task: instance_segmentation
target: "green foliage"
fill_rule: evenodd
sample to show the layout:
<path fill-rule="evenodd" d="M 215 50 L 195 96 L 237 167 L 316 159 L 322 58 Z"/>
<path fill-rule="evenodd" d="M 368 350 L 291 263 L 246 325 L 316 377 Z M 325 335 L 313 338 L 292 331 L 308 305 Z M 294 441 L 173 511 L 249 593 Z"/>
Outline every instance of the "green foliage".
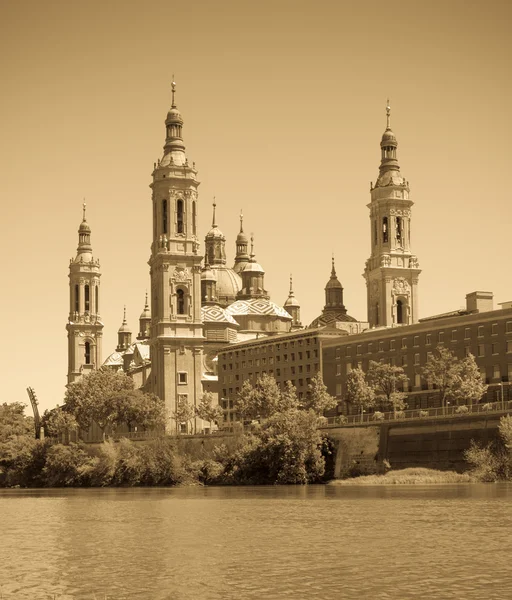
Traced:
<path fill-rule="evenodd" d="M 443 346 L 438 346 L 429 360 L 422 370 L 423 377 L 430 383 L 438 389 L 442 408 L 446 407 L 447 401 L 461 402 L 478 402 L 486 391 L 488 386 L 484 384 L 474 358 L 471 354 L 463 360 L 457 359 L 454 354 Z"/>
<path fill-rule="evenodd" d="M 367 382 L 365 374 L 359 367 L 351 370 L 347 377 L 347 382 L 346 399 L 360 410 L 362 415 L 364 410 L 366 410 L 374 405 L 375 399 L 375 392 L 373 387 Z"/>
<path fill-rule="evenodd" d="M 57 408 L 51 411 L 45 411 L 42 421 L 46 434 L 51 437 L 57 437 L 69 435 L 72 432 L 76 432 L 79 426 L 73 414 L 62 408 Z"/>
<path fill-rule="evenodd" d="M 32 451 L 36 444 L 33 419 L 24 415 L 25 406 L 17 401 L 11 404 L 3 403 L 0 407 L 0 485 L 20 485 L 24 477 L 24 473 L 30 468 L 32 457 Z"/>
<path fill-rule="evenodd" d="M 134 384 L 132 379 L 122 372 L 115 372 L 109 369 L 101 369 L 93 371 L 67 387 L 65 399 L 66 410 L 73 414 L 81 428 L 86 429 L 95 421 L 103 431 L 116 426 L 120 419 L 117 403 L 113 403 L 113 398 L 118 398 L 120 394 L 134 391 Z"/>
<path fill-rule="evenodd" d="M 404 392 L 399 391 L 400 387 L 408 383 L 408 379 L 402 367 L 396 366 L 374 361 L 370 361 L 367 376 L 367 382 L 374 390 L 376 399 L 386 408 L 390 409 L 394 412 L 403 410 L 407 406 L 405 400 L 407 396 Z"/>
<path fill-rule="evenodd" d="M 464 452 L 465 460 L 471 465 L 473 476 L 480 481 L 485 482 L 492 482 L 497 481 L 500 468 L 500 461 L 497 453 L 490 445 L 483 447 L 479 445 L 472 440 L 470 447 Z"/>
<path fill-rule="evenodd" d="M 57 444 L 50 447 L 46 455 L 45 465 L 43 469 L 43 479 L 46 485 L 52 487 L 72 487 L 88 485 L 90 481 L 90 476 L 94 466 L 94 462 L 92 458 L 86 451 L 84 447 L 75 443 L 71 443 L 67 445 Z"/>
<path fill-rule="evenodd" d="M 504 445 L 507 450 L 512 453 L 512 416 L 508 414 L 500 419 L 499 430 L 500 435 Z"/>
<path fill-rule="evenodd" d="M 192 406 L 188 402 L 185 396 L 178 398 L 175 411 L 173 413 L 173 418 L 175 419 L 176 427 L 177 432 L 180 433 L 180 425 L 185 422 L 188 432 L 188 423 L 194 418 L 195 412 Z"/>
<path fill-rule="evenodd" d="M 164 429 L 166 418 L 164 403 L 153 393 L 145 393 L 138 389 L 119 392 L 114 393 L 110 398 L 109 403 L 112 411 L 111 424 L 113 429 L 122 423 L 126 423 L 130 427 L 136 425 L 143 429 Z"/>
<path fill-rule="evenodd" d="M 322 439 L 318 429 L 318 418 L 313 411 L 290 410 L 272 415 L 247 436 L 243 447 L 239 449 L 227 469 L 227 473 L 233 482 L 245 484 L 304 484 L 320 480 L 324 474 L 325 464 L 321 451 Z"/>
<path fill-rule="evenodd" d="M 306 410 L 313 410 L 318 415 L 323 415 L 328 410 L 335 408 L 337 404 L 337 400 L 327 392 L 327 388 L 324 383 L 321 374 L 317 373 L 308 386 L 308 392 L 306 397 L 302 403 L 302 408 Z"/>
<path fill-rule="evenodd" d="M 221 421 L 223 417 L 223 410 L 218 404 L 214 404 L 214 396 L 211 392 L 207 392 L 202 395 L 200 403 L 195 410 L 196 416 L 210 424 L 210 430 L 213 422 L 217 423 Z"/>
<path fill-rule="evenodd" d="M 281 393 L 278 385 L 273 377 L 263 373 L 257 380 L 254 387 L 249 380 L 244 381 L 240 391 L 235 398 L 234 403 L 234 408 L 242 418 L 248 420 L 261 419 L 265 419 L 276 413 L 281 411 L 283 407 Z"/>

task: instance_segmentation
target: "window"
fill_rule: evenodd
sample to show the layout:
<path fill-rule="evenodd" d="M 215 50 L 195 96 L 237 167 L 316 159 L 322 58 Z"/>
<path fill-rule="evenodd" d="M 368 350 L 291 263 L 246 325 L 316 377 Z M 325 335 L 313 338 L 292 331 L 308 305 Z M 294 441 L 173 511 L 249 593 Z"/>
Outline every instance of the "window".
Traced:
<path fill-rule="evenodd" d="M 86 284 L 84 288 L 84 295 L 85 305 L 84 309 L 87 313 L 88 312 L 90 308 L 90 288 L 88 284 Z"/>
<path fill-rule="evenodd" d="M 483 337 L 484 335 L 484 327 L 482 326 L 478 326 L 478 337 Z"/>
<path fill-rule="evenodd" d="M 281 371 L 278 367 L 276 370 L 276 376 L 280 377 L 279 376 L 281 375 Z"/>
<path fill-rule="evenodd" d="M 336 367 L 336 375 L 341 375 L 341 364 L 337 364 Z"/>
<path fill-rule="evenodd" d="M 512 333 L 512 321 L 507 321 L 506 324 L 506 333 Z"/>
<path fill-rule="evenodd" d="M 79 312 L 79 288 L 78 284 L 76 285 L 75 286 L 75 312 Z"/>
<path fill-rule="evenodd" d="M 397 316 L 397 323 L 399 324 L 403 324 L 404 322 L 404 309 L 402 300 L 397 300 L 396 304 Z"/>
<path fill-rule="evenodd" d="M 421 387 L 421 375 L 418 373 L 415 374 L 414 386 L 418 388 Z"/>
<path fill-rule="evenodd" d="M 466 346 L 464 350 L 465 354 L 465 357 L 468 357 L 471 352 L 470 351 L 470 347 L 468 346 Z"/>
<path fill-rule="evenodd" d="M 388 219 L 387 217 L 383 217 L 382 224 L 382 237 L 383 243 L 387 243 L 388 241 Z"/>
<path fill-rule="evenodd" d="M 425 339 L 425 341 L 426 345 L 430 345 L 431 343 L 431 334 L 426 334 Z"/>
<path fill-rule="evenodd" d="M 501 371 L 500 366 L 499 364 L 495 364 L 494 366 L 493 364 L 493 378 L 496 379 L 501 379 Z"/>
<path fill-rule="evenodd" d="M 187 372 L 178 372 L 178 384 L 182 385 L 187 383 L 188 378 L 187 377 Z M 230 379 L 231 381 L 231 376 Z"/>
<path fill-rule="evenodd" d="M 509 364 L 507 365 L 508 381 L 512 381 L 512 364 Z"/>
<path fill-rule="evenodd" d="M 439 332 L 438 335 L 438 343 L 440 344 L 444 342 L 444 332 Z"/>
<path fill-rule="evenodd" d="M 396 239 L 398 244 L 401 244 L 402 238 L 402 221 L 401 217 L 396 217 Z"/>
<path fill-rule="evenodd" d="M 402 349 L 406 349 L 407 347 L 407 338 L 402 338 L 402 342 L 401 347 Z"/>
<path fill-rule="evenodd" d="M 370 354 L 372 353 L 372 349 L 373 345 L 370 341 L 370 343 L 368 343 L 368 346 L 367 353 Z"/>
<path fill-rule="evenodd" d="M 379 342 L 379 352 L 383 352 L 384 350 L 384 342 L 380 341 L 382 342 Z"/>
<path fill-rule="evenodd" d="M 292 366 L 291 369 L 291 374 L 294 375 L 295 375 L 295 366 Z"/>
<path fill-rule="evenodd" d="M 395 357 L 390 357 L 389 361 L 389 365 L 391 366 L 395 366 L 396 364 L 396 362 Z"/>
<path fill-rule="evenodd" d="M 493 335 L 497 335 L 498 333 L 498 325 L 497 323 L 493 323 L 491 327 L 491 334 Z"/>
<path fill-rule="evenodd" d="M 417 335 L 413 337 L 413 343 L 414 347 L 418 347 L 419 345 L 419 336 Z"/>
<path fill-rule="evenodd" d="M 303 372 L 303 367 L 304 366 L 300 365 L 298 367 L 298 372 L 301 373 Z"/>
<path fill-rule="evenodd" d="M 179 234 L 184 232 L 183 211 L 183 200 L 179 199 L 177 201 L 177 233 Z"/>
<path fill-rule="evenodd" d="M 89 341 L 85 342 L 85 363 L 86 365 L 90 365 L 91 363 L 91 346 Z"/>
<path fill-rule="evenodd" d="M 177 297 L 177 313 L 180 314 L 185 314 L 185 294 L 183 289 L 178 289 L 176 293 Z"/>
<path fill-rule="evenodd" d="M 499 344 L 497 343 L 492 343 L 491 347 L 492 349 L 492 354 L 494 355 L 499 353 Z"/>
<path fill-rule="evenodd" d="M 303 352 L 299 352 L 298 355 L 298 359 L 301 360 L 303 359 Z"/>
<path fill-rule="evenodd" d="M 361 355 L 362 351 L 362 345 L 360 344 L 359 343 L 356 347 L 356 351 L 357 355 Z"/>
<path fill-rule="evenodd" d="M 162 230 L 163 234 L 167 234 L 168 232 L 168 206 L 167 199 L 162 200 Z"/>
<path fill-rule="evenodd" d="M 481 357 L 485 356 L 485 345 L 481 344 L 479 344 L 478 347 L 478 356 Z"/>
<path fill-rule="evenodd" d="M 197 220 L 196 207 L 196 203 L 197 202 L 193 201 L 192 206 L 192 224 L 193 234 L 196 235 L 196 226 Z"/>
<path fill-rule="evenodd" d="M 348 362 L 346 365 L 346 373 L 348 374 L 350 373 L 352 369 L 352 365 L 351 362 Z"/>
<path fill-rule="evenodd" d="M 395 350 L 395 340 L 391 340 L 390 343 L 390 350 Z"/>
<path fill-rule="evenodd" d="M 295 361 L 295 353 L 291 353 L 291 360 L 294 361 Z"/>
<path fill-rule="evenodd" d="M 471 332 L 470 328 L 465 328 L 465 332 L 464 339 L 470 339 L 471 335 L 470 336 Z"/>
<path fill-rule="evenodd" d="M 98 314 L 99 312 L 99 287 L 97 284 L 95 287 L 95 313 Z"/>
<path fill-rule="evenodd" d="M 506 345 L 506 349 L 507 353 L 511 353 L 512 351 L 512 340 L 507 340 Z"/>
<path fill-rule="evenodd" d="M 310 359 L 310 354 L 312 353 L 308 350 L 307 352 L 306 350 L 306 358 L 309 359 Z"/>
<path fill-rule="evenodd" d="M 414 365 L 420 365 L 420 355 L 421 354 L 418 353 L 414 354 Z"/>
<path fill-rule="evenodd" d="M 374 220 L 374 245 L 377 245 L 378 239 L 378 233 L 377 220 Z"/>
<path fill-rule="evenodd" d="M 401 365 L 402 367 L 407 366 L 407 357 L 406 355 L 402 355 L 401 358 Z"/>
<path fill-rule="evenodd" d="M 341 396 L 342 392 L 342 385 L 341 383 L 337 383 L 336 386 L 336 396 Z"/>
<path fill-rule="evenodd" d="M 457 330 L 452 330 L 451 333 L 451 341 L 454 342 L 457 340 Z"/>

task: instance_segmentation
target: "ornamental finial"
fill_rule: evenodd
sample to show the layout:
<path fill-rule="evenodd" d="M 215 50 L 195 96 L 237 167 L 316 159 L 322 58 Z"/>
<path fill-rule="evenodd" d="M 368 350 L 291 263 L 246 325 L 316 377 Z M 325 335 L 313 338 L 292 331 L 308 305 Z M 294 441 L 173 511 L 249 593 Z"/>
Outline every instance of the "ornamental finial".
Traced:
<path fill-rule="evenodd" d="M 391 110 L 389 98 L 388 97 L 386 106 L 387 124 L 387 129 L 390 129 L 390 114 Z"/>
<path fill-rule="evenodd" d="M 213 200 L 213 214 L 212 223 L 212 227 L 216 227 L 216 198 L 214 195 Z"/>
<path fill-rule="evenodd" d="M 251 255 L 250 253 L 251 259 L 254 259 L 255 255 L 254 254 L 254 236 L 251 232 Z"/>
<path fill-rule="evenodd" d="M 290 274 L 290 295 L 294 294 L 293 293 L 292 284 L 292 274 Z"/>
<path fill-rule="evenodd" d="M 334 251 L 332 254 L 332 264 L 331 277 L 336 277 L 335 264 Z"/>
<path fill-rule="evenodd" d="M 123 321 L 123 325 L 126 325 L 127 324 L 126 317 L 126 305 L 124 305 L 124 310 Z"/>
<path fill-rule="evenodd" d="M 176 108 L 175 102 L 175 98 L 176 84 L 174 80 L 174 73 L 172 76 L 172 85 L 171 83 L 172 91 L 172 108 Z"/>
<path fill-rule="evenodd" d="M 243 213 L 241 209 L 240 214 L 240 233 L 243 233 Z"/>
<path fill-rule="evenodd" d="M 86 205 L 85 198 L 84 196 L 83 207 L 83 222 L 87 221 L 86 220 Z"/>

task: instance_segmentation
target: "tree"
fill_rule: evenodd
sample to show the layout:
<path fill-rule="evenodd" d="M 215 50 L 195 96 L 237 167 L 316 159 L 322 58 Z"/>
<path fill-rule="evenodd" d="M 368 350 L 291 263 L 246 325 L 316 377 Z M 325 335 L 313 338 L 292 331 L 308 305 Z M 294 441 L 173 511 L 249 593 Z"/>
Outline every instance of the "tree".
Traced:
<path fill-rule="evenodd" d="M 45 411 L 42 422 L 46 432 L 50 437 L 54 437 L 69 436 L 72 432 L 76 432 L 78 430 L 79 426 L 74 416 L 68 411 L 61 408 L 57 408 L 50 411 Z"/>
<path fill-rule="evenodd" d="M 9 404 L 5 403 L 0 405 L 0 484 L 7 482 L 8 486 L 15 482 L 11 479 L 16 473 L 20 473 L 26 469 L 32 459 L 32 452 L 37 444 L 34 433 L 34 421 L 32 417 L 28 417 L 24 415 L 24 405 L 18 402 L 14 402 Z"/>
<path fill-rule="evenodd" d="M 235 398 L 234 403 L 234 407 L 243 419 L 265 419 L 276 413 L 281 411 L 283 407 L 281 392 L 274 378 L 266 374 L 262 374 L 257 380 L 254 387 L 249 380 L 244 381 L 240 391 Z"/>
<path fill-rule="evenodd" d="M 289 380 L 284 383 L 284 388 L 281 392 L 280 412 L 282 412 L 299 408 L 299 401 L 297 395 L 296 387 Z"/>
<path fill-rule="evenodd" d="M 126 393 L 134 390 L 134 382 L 130 377 L 123 373 L 113 371 L 109 369 L 101 369 L 92 372 L 86 376 L 68 386 L 65 397 L 65 406 L 67 411 L 73 414 L 82 429 L 86 429 L 95 421 L 105 434 L 107 429 L 116 425 L 120 418 L 119 412 L 113 401 L 114 396 L 118 399 L 120 393 Z"/>
<path fill-rule="evenodd" d="M 187 431 L 188 433 L 188 425 L 189 421 L 193 419 L 195 412 L 192 406 L 189 404 L 186 396 L 180 396 L 176 404 L 176 408 L 173 414 L 173 418 L 175 419 L 177 432 L 180 433 L 180 425 L 185 422 Z"/>
<path fill-rule="evenodd" d="M 370 361 L 367 376 L 367 381 L 373 388 L 375 392 L 375 397 L 388 407 L 392 409 L 395 415 L 397 411 L 403 410 L 406 406 L 405 400 L 407 395 L 398 389 L 409 381 L 402 367 L 396 366 L 374 361 Z"/>
<path fill-rule="evenodd" d="M 128 390 L 130 391 L 118 392 L 113 394 L 110 399 L 113 413 L 112 420 L 112 425 L 116 427 L 122 423 L 126 423 L 131 430 L 135 425 L 144 429 L 162 429 L 165 427 L 166 417 L 165 407 L 163 402 L 159 397 L 152 393 L 145 393 L 140 390 Z"/>
<path fill-rule="evenodd" d="M 205 392 L 202 396 L 200 403 L 195 410 L 196 416 L 203 420 L 208 422 L 210 426 L 210 432 L 212 427 L 212 422 L 216 423 L 222 419 L 223 415 L 223 409 L 217 404 L 213 405 L 214 395 L 210 392 Z"/>
<path fill-rule="evenodd" d="M 311 382 L 308 386 L 308 392 L 306 397 L 301 406 L 306 410 L 313 410 L 318 415 L 323 415 L 325 411 L 332 409 L 337 406 L 337 400 L 327 392 L 327 388 L 324 383 L 321 374 L 317 373 L 312 379 Z"/>
<path fill-rule="evenodd" d="M 442 346 L 438 346 L 429 360 L 422 370 L 423 377 L 431 384 L 438 389 L 441 403 L 444 411 L 447 401 L 472 400 L 479 400 L 488 388 L 481 382 L 481 377 L 473 357 L 471 355 L 462 360 L 457 359 L 454 353 Z"/>
<path fill-rule="evenodd" d="M 278 413 L 274 413 L 245 438 L 245 444 L 236 454 L 228 467 L 233 482 L 255 484 L 305 484 L 319 481 L 325 472 L 325 461 L 321 452 L 322 438 L 318 428 L 318 417 L 311 411 L 293 409 Z"/>
<path fill-rule="evenodd" d="M 457 382 L 454 392 L 455 399 L 464 403 L 469 403 L 471 407 L 474 403 L 478 403 L 487 391 L 488 387 L 482 380 L 481 374 L 475 360 L 475 357 L 470 354 L 461 361 Z"/>
<path fill-rule="evenodd" d="M 375 399 L 375 392 L 373 387 L 367 382 L 365 374 L 360 367 L 351 370 L 347 377 L 346 386 L 347 386 L 346 395 L 346 400 L 360 409 L 362 421 L 364 411 L 373 406 Z"/>

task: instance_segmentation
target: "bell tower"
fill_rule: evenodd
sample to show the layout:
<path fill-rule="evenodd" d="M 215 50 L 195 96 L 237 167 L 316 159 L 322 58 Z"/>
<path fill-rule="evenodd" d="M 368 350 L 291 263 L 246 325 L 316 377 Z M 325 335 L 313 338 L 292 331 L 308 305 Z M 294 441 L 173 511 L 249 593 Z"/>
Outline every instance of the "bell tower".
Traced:
<path fill-rule="evenodd" d="M 102 355 L 101 348 L 103 325 L 99 312 L 100 308 L 100 265 L 99 260 L 92 258 L 91 229 L 86 220 L 86 205 L 84 201 L 83 208 L 83 219 L 78 231 L 79 241 L 76 258 L 70 260 L 69 271 L 70 297 L 70 308 L 68 320 L 66 327 L 68 334 L 68 368 L 67 383 L 70 384 L 80 379 L 82 375 L 101 366 L 102 362 Z"/>
<path fill-rule="evenodd" d="M 414 204 L 409 198 L 409 184 L 401 175 L 397 159 L 397 140 L 390 127 L 390 109 L 389 101 L 386 108 L 387 126 L 381 140 L 381 161 L 378 178 L 375 184 L 370 186 L 371 200 L 369 205 L 370 217 L 371 255 L 366 262 L 364 274 L 367 287 L 368 320 L 371 327 L 411 324 L 418 321 L 418 277 L 421 272 L 417 258 L 411 251 L 411 208 Z"/>
<path fill-rule="evenodd" d="M 203 324 L 201 317 L 201 259 L 197 234 L 197 208 L 199 183 L 195 164 L 189 165 L 182 136 L 183 119 L 175 104 L 175 82 L 172 86 L 172 105 L 165 120 L 166 134 L 163 157 L 154 166 L 152 178 L 153 239 L 150 258 L 151 298 L 150 348 L 152 369 L 151 376 L 151 390 L 163 400 L 168 414 L 167 430 L 173 432 L 181 425 L 175 422 L 174 414 L 179 401 L 186 402 L 193 407 L 199 403 L 202 393 Z"/>

